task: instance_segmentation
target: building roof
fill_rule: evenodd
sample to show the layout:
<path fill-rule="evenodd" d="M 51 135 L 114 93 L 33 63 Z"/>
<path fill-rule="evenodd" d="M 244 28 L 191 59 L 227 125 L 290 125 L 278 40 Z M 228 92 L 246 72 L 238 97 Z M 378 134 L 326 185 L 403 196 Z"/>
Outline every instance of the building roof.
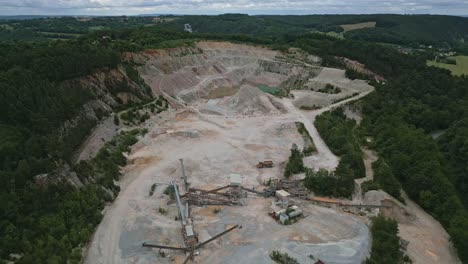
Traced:
<path fill-rule="evenodd" d="M 230 177 L 230 183 L 233 184 L 240 185 L 242 182 L 241 175 L 237 174 L 231 174 Z"/>
<path fill-rule="evenodd" d="M 276 194 L 277 196 L 286 197 L 290 196 L 290 194 L 284 190 L 280 190 L 276 191 Z"/>

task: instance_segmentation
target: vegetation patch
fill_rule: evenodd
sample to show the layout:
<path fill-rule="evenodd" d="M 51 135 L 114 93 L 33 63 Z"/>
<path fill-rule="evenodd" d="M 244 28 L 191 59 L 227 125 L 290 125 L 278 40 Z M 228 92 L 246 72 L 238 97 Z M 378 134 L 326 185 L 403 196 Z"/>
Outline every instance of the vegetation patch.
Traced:
<path fill-rule="evenodd" d="M 158 212 L 163 215 L 167 215 L 168 212 L 167 209 L 160 207 L 159 206 Z"/>
<path fill-rule="evenodd" d="M 335 86 L 331 84 L 326 84 L 326 86 L 322 88 L 321 88 L 317 91 L 321 93 L 333 94 L 337 94 L 341 92 L 341 90 L 340 88 Z"/>
<path fill-rule="evenodd" d="M 427 61 L 427 65 L 429 66 L 433 66 L 445 69 L 450 70 L 453 75 L 459 76 L 464 75 L 468 75 L 468 56 L 456 56 L 452 57 L 449 57 L 443 61 Z"/>
<path fill-rule="evenodd" d="M 101 212 L 106 202 L 111 201 L 119 191 L 119 187 L 115 185 L 114 181 L 119 179 L 120 175 L 119 167 L 125 165 L 126 160 L 122 153 L 128 151 L 130 146 L 136 142 L 136 137 L 146 131 L 135 130 L 122 133 L 116 136 L 102 148 L 94 159 L 78 164 L 75 169 L 81 179 L 86 179 L 91 183 L 81 188 L 75 188 L 65 181 L 60 181 L 46 185 L 29 184 L 22 191 L 27 192 L 20 196 L 9 194 L 2 194 L 3 201 L 11 201 L 1 204 L 11 212 L 18 212 L 15 214 L 2 215 L 0 222 L 2 226 L 7 226 L 10 231 L 1 235 L 0 244 L 0 259 L 8 259 L 10 253 L 17 253 L 23 255 L 19 263 L 80 263 L 82 255 L 82 248 L 88 241 L 92 234 L 94 229 L 100 222 L 102 218 Z M 27 167 L 21 163 L 20 168 L 22 175 L 27 175 L 27 171 L 31 170 L 30 166 L 37 166 L 33 162 Z"/>
<path fill-rule="evenodd" d="M 315 146 L 312 138 L 302 122 L 295 122 L 298 132 L 302 135 L 304 142 L 304 147 L 302 152 L 304 156 L 308 156 L 312 155 L 312 153 L 316 151 L 316 147 Z"/>
<path fill-rule="evenodd" d="M 366 22 L 362 23 L 351 24 L 339 25 L 343 28 L 344 32 L 346 32 L 359 29 L 368 28 L 373 28 L 376 26 L 376 22 Z"/>
<path fill-rule="evenodd" d="M 309 169 L 306 173 L 306 186 L 318 194 L 341 197 L 351 197 L 355 186 L 354 179 L 365 177 L 365 168 L 363 160 L 363 154 L 360 148 L 359 139 L 359 134 L 354 120 L 347 119 L 341 107 L 333 111 L 325 113 L 317 117 L 315 124 L 322 137 L 333 152 L 341 158 L 340 163 L 334 173 L 329 173 L 325 171 L 315 172 Z"/>
<path fill-rule="evenodd" d="M 322 169 L 317 172 L 311 169 L 306 169 L 306 176 L 304 180 L 304 186 L 308 189 L 312 191 L 317 195 L 326 196 L 341 197 L 345 197 L 350 198 L 354 191 L 354 178 L 351 176 L 352 174 L 348 168 L 341 165 L 341 162 L 335 172 L 329 172 Z"/>
<path fill-rule="evenodd" d="M 301 173 L 305 171 L 305 168 L 303 162 L 303 154 L 302 152 L 298 150 L 297 144 L 293 144 L 292 148 L 291 149 L 291 154 L 289 158 L 284 172 L 284 177 L 288 178 L 292 175 Z"/>
<path fill-rule="evenodd" d="M 348 119 L 344 113 L 342 108 L 337 109 L 323 114 L 317 117 L 315 124 L 320 134 L 332 151 L 337 155 L 341 157 L 340 165 L 347 167 L 351 170 L 355 178 L 361 178 L 365 177 L 365 168 L 363 160 L 363 154 L 360 147 L 360 133 L 357 128 L 356 122 L 352 119 Z"/>
<path fill-rule="evenodd" d="M 466 175 L 463 171 L 466 166 L 458 166 L 460 157 L 465 157 L 461 138 L 465 138 L 464 129 L 454 129 L 466 116 L 465 111 L 467 104 L 467 95 L 460 91 L 460 87 L 467 87 L 467 79 L 453 76 L 446 71 L 433 67 L 426 67 L 423 60 L 407 60 L 408 65 L 402 68 L 397 77 L 393 77 L 387 84 L 376 84 L 376 91 L 364 100 L 363 110 L 366 117 L 363 121 L 362 125 L 367 134 L 374 137 L 376 150 L 389 166 L 409 197 L 436 218 L 448 232 L 458 251 L 458 255 L 463 262 L 468 261 L 468 252 L 463 249 L 468 248 L 468 218 L 467 205 L 462 202 L 468 200 L 463 182 L 466 182 Z M 448 128 L 447 132 L 439 139 L 439 143 L 430 137 L 429 132 Z M 401 66 L 396 53 L 394 58 L 389 58 L 387 64 L 395 69 Z M 444 151 L 448 149 L 456 153 L 456 163 L 447 162 L 455 157 Z M 449 141 L 442 140 L 450 129 L 452 132 Z"/>
<path fill-rule="evenodd" d="M 304 105 L 300 106 L 300 109 L 303 110 L 310 111 L 315 110 L 323 108 L 322 107 L 315 105 L 309 106 Z"/>
<path fill-rule="evenodd" d="M 121 119 L 125 125 L 137 125 L 142 123 L 149 119 L 151 115 L 160 113 L 168 109 L 169 105 L 165 98 L 161 96 L 157 96 L 155 100 L 145 104 L 140 104 L 123 111 L 119 115 L 116 114 L 117 118 L 114 117 L 114 124 L 119 124 Z M 115 121 L 119 118 L 119 122 Z"/>
<path fill-rule="evenodd" d="M 168 185 L 164 191 L 163 193 L 168 196 L 169 196 L 169 198 L 173 200 L 174 198 L 175 200 L 175 191 L 173 186 L 172 185 Z"/>
<path fill-rule="evenodd" d="M 401 186 L 400 184 L 394 175 L 391 169 L 385 161 L 381 158 L 372 164 L 374 172 L 374 181 L 385 191 L 397 199 L 403 202 L 404 201 L 401 195 Z"/>
<path fill-rule="evenodd" d="M 155 183 L 151 185 L 149 193 L 149 196 L 153 196 L 155 190 L 157 186 L 157 184 Z"/>
<path fill-rule="evenodd" d="M 394 220 L 386 218 L 382 216 L 378 216 L 372 220 L 371 228 L 372 238 L 372 243 L 371 254 L 369 258 L 363 264 L 398 264 L 411 263 L 410 259 L 406 256 L 400 251 L 400 239 L 398 235 L 398 223 Z"/>
<path fill-rule="evenodd" d="M 288 96 L 288 92 L 280 88 L 276 87 L 272 87 L 265 85 L 261 84 L 256 86 L 264 92 L 267 93 L 271 94 L 278 97 L 284 97 Z"/>
<path fill-rule="evenodd" d="M 292 257 L 291 257 L 286 253 L 282 253 L 279 251 L 275 250 L 270 254 L 270 258 L 275 262 L 281 264 L 299 264 L 298 260 Z"/>
<path fill-rule="evenodd" d="M 345 74 L 346 78 L 350 79 L 351 80 L 359 79 L 360 80 L 365 80 L 369 79 L 369 76 L 356 70 L 347 68 L 349 69 L 346 69 Z"/>
<path fill-rule="evenodd" d="M 85 161 L 81 161 L 75 168 L 80 177 L 83 177 L 89 180 L 93 179 L 102 186 L 113 191 L 116 196 L 117 192 L 121 189 L 113 182 L 119 180 L 121 175 L 120 170 L 120 166 L 124 166 L 126 163 L 126 159 L 123 153 L 130 151 L 130 146 L 137 142 L 137 137 L 146 133 L 146 130 L 134 129 L 134 130 L 122 132 L 115 136 L 111 141 L 106 143 L 104 146 L 92 160 Z"/>

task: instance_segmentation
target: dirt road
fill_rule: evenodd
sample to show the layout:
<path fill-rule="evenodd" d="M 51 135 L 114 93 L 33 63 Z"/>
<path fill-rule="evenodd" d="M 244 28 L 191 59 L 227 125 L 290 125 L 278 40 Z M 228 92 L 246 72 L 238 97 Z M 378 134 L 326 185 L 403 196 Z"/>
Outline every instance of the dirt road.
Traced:
<path fill-rule="evenodd" d="M 414 221 L 399 223 L 399 234 L 402 239 L 409 241 L 408 250 L 408 256 L 412 259 L 414 264 L 420 264 L 461 263 L 457 256 L 449 236 L 440 223 L 426 212 L 419 206 L 405 195 L 404 195 L 407 205 L 405 209 L 417 218 Z"/>
<path fill-rule="evenodd" d="M 332 110 L 350 102 L 358 100 L 372 92 L 375 89 L 373 89 L 363 92 L 356 96 L 341 101 L 320 109 L 309 111 L 301 110 L 294 106 L 292 101 L 289 99 L 284 99 L 281 101 L 290 114 L 297 116 L 300 122 L 303 122 L 313 140 L 317 150 L 317 153 L 304 159 L 305 165 L 308 167 L 318 169 L 322 168 L 331 171 L 335 170 L 339 163 L 339 159 L 329 148 L 320 135 L 314 124 L 316 117 L 324 113 Z"/>
<path fill-rule="evenodd" d="M 461 263 L 457 256 L 451 243 L 449 236 L 440 223 L 426 212 L 403 193 L 406 205 L 403 204 L 383 191 L 379 191 L 371 191 L 365 194 L 364 203 L 369 204 L 380 204 L 384 199 L 386 203 L 393 205 L 393 208 L 388 210 L 384 209 L 381 213 L 385 216 L 395 219 L 398 223 L 399 232 L 399 236 L 410 243 L 407 248 L 407 254 L 415 264 Z M 371 164 L 379 158 L 376 153 L 368 149 L 364 149 L 365 159 L 364 159 L 366 170 L 366 179 L 355 180 L 361 183 L 365 181 L 373 179 L 374 173 Z M 354 197 L 353 202 L 362 202 L 362 197 L 357 193 Z"/>
<path fill-rule="evenodd" d="M 362 202 L 363 197 L 361 185 L 362 183 L 373 180 L 374 178 L 374 172 L 372 166 L 373 163 L 378 160 L 377 154 L 373 151 L 369 149 L 365 148 L 362 149 L 362 150 L 364 154 L 364 158 L 365 172 L 366 177 L 360 179 L 356 179 L 355 182 L 357 186 L 356 186 L 352 201 L 356 204 L 361 204 Z"/>

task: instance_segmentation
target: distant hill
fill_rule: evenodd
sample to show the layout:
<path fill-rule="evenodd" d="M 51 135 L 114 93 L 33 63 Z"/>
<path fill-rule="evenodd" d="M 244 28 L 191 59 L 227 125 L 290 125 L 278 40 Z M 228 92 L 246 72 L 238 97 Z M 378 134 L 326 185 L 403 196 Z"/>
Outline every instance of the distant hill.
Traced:
<path fill-rule="evenodd" d="M 251 16 L 244 14 L 204 15 L 197 16 L 193 15 L 180 16 L 170 15 L 145 14 L 137 16 L 110 16 L 106 17 L 80 16 L 6 16 L 0 17 L 0 21 L 5 20 L 4 24 L 0 22 L 0 40 L 29 40 L 49 38 L 71 38 L 93 31 L 157 25 L 182 31 L 187 23 L 191 25 L 194 32 L 203 33 L 236 34 L 244 34 L 262 38 L 269 38 L 274 40 L 287 39 L 291 36 L 314 32 L 323 33 L 342 38 L 395 44 L 416 47 L 422 45 L 443 48 L 454 48 L 468 53 L 468 45 L 464 45 L 464 40 L 468 38 L 468 18 L 457 16 L 427 15 L 390 15 L 386 14 L 364 15 L 260 15 Z M 354 29 L 345 31 L 342 25 L 346 25 L 346 29 Z M 372 27 L 366 27 L 361 25 L 372 25 Z"/>
<path fill-rule="evenodd" d="M 40 18 L 55 17 L 55 18 L 60 17 L 65 17 L 61 15 L 16 15 L 14 16 L 0 16 L 0 20 L 27 20 Z"/>
<path fill-rule="evenodd" d="M 453 16 L 429 15 L 386 15 L 382 14 L 370 15 L 320 15 L 286 16 L 269 15 L 251 16 L 240 14 L 226 14 L 215 16 L 183 16 L 178 19 L 165 24 L 165 26 L 181 30 L 184 24 L 189 23 L 195 32 L 222 33 L 226 34 L 241 33 L 264 37 L 277 38 L 282 35 L 295 34 L 301 34 L 316 31 L 327 33 L 332 32 L 342 33 L 344 29 L 339 25 L 349 25 L 376 21 L 375 28 L 363 28 L 345 32 L 344 36 L 350 39 L 418 46 L 419 45 L 432 45 L 440 47 L 459 47 L 468 37 L 468 18 Z"/>

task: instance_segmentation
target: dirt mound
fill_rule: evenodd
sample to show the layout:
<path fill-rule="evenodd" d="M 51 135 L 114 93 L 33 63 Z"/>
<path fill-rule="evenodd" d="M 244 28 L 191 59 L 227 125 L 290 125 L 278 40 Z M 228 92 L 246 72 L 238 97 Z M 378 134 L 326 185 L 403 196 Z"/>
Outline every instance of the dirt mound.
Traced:
<path fill-rule="evenodd" d="M 320 94 L 314 92 L 302 91 L 294 91 L 294 94 L 298 99 L 294 101 L 294 105 L 299 108 L 321 108 L 328 105 L 332 104 L 335 99 L 330 95 L 326 95 Z"/>
<path fill-rule="evenodd" d="M 410 223 L 416 220 L 416 217 L 403 207 L 399 206 L 395 201 L 389 199 L 385 199 L 381 201 L 382 205 L 389 206 L 391 207 L 387 208 L 382 208 L 381 211 L 382 215 L 386 217 L 391 218 L 396 220 L 400 223 Z"/>
<path fill-rule="evenodd" d="M 267 114 L 275 114 L 282 113 L 286 112 L 284 106 L 279 102 L 275 100 L 272 96 L 267 94 L 263 92 L 258 88 L 250 85 L 242 85 L 236 95 L 233 96 L 227 100 L 228 107 L 238 114 L 244 115 Z"/>

